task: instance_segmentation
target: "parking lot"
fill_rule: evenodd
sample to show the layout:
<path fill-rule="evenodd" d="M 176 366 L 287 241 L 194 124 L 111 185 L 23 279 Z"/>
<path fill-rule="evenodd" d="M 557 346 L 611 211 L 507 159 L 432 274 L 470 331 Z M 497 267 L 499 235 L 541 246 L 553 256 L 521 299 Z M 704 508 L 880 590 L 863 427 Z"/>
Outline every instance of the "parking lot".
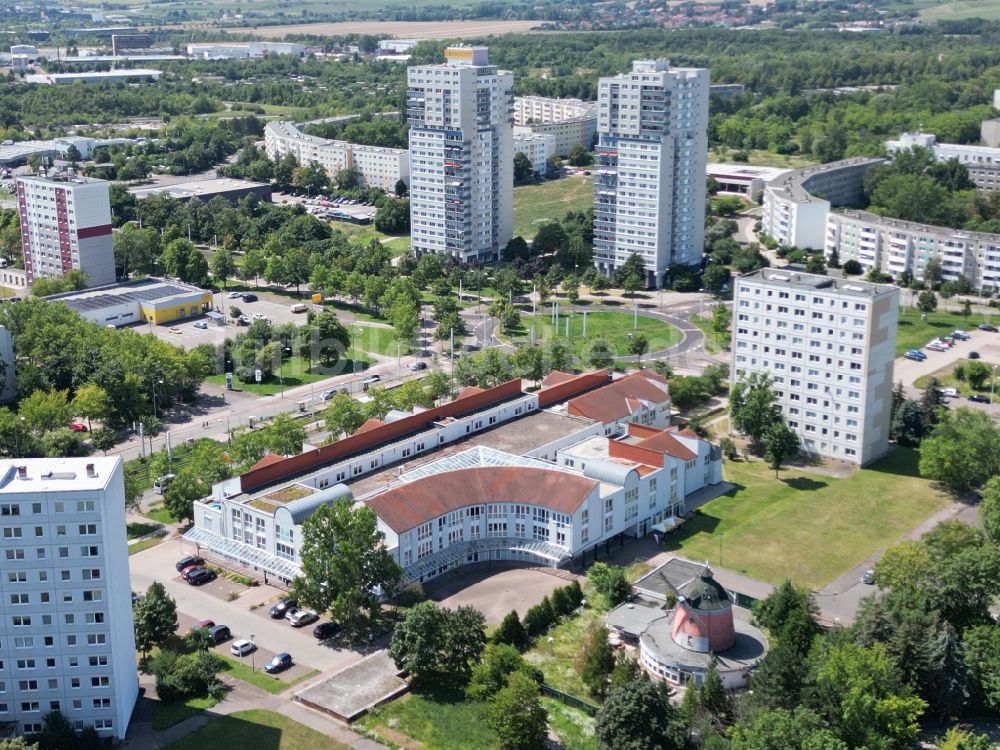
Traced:
<path fill-rule="evenodd" d="M 229 317 L 229 309 L 234 306 L 238 307 L 242 313 L 250 317 L 257 313 L 266 315 L 273 325 L 282 325 L 290 322 L 299 325 L 306 323 L 306 314 L 290 312 L 294 301 L 283 302 L 273 301 L 261 298 L 253 302 L 245 302 L 241 299 L 228 299 L 226 292 L 215 294 L 213 303 L 227 316 L 227 325 L 219 326 L 205 316 L 164 325 L 144 326 L 158 337 L 169 343 L 181 346 L 186 349 L 191 349 L 205 343 L 218 344 L 247 329 L 243 326 L 237 326 Z M 197 322 L 207 323 L 207 328 L 203 329 L 194 327 Z M 144 325 L 138 324 L 133 328 L 142 331 Z"/>

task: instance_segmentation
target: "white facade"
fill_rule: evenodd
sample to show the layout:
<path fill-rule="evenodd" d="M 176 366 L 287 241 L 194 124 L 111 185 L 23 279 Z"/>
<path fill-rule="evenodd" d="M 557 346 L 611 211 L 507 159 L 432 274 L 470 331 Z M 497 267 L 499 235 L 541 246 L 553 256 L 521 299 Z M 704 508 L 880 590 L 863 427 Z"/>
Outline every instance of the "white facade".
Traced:
<path fill-rule="evenodd" d="M 37 278 L 62 275 L 73 268 L 86 273 L 88 287 L 115 283 L 115 270 L 108 182 L 66 174 L 49 177 L 19 177 L 16 181 L 26 278 L 29 286 Z"/>
<path fill-rule="evenodd" d="M 601 273 L 609 275 L 635 253 L 645 262 L 647 286 L 662 286 L 670 267 L 699 265 L 703 252 L 709 86 L 708 69 L 672 68 L 667 60 L 635 60 L 631 72 L 599 80 L 599 137 L 595 192 L 594 264 Z"/>
<path fill-rule="evenodd" d="M 138 695 L 138 687 L 126 534 L 123 467 L 119 457 L 3 460 L 0 464 L 0 521 L 4 561 L 0 581 L 0 722 L 13 722 L 18 734 L 41 731 L 44 714 L 58 709 L 74 727 L 94 726 L 102 736 L 123 739 Z"/>
<path fill-rule="evenodd" d="M 770 167 L 751 166 L 746 164 L 735 164 L 709 163 L 706 167 L 707 176 L 713 178 L 719 187 L 718 194 L 737 196 L 750 201 L 757 201 L 767 184 L 792 171 L 787 169 Z"/>
<path fill-rule="evenodd" d="M 574 146 L 579 144 L 590 150 L 596 140 L 598 106 L 596 102 L 587 102 L 577 99 L 561 99 L 535 96 L 515 97 L 514 104 L 514 114 L 515 134 L 519 132 L 530 132 L 540 135 L 550 135 L 555 138 L 554 149 L 556 156 L 567 157 Z"/>
<path fill-rule="evenodd" d="M 937 162 L 957 161 L 967 168 L 970 178 L 980 191 L 992 191 L 1000 189 L 1000 148 L 980 145 L 946 144 L 937 142 L 934 134 L 916 133 L 903 133 L 899 139 L 884 142 L 887 153 L 892 154 L 918 147 L 930 150 Z M 987 119 L 983 124 L 983 132 L 988 134 L 990 130 Z"/>
<path fill-rule="evenodd" d="M 753 371 L 770 374 L 786 424 L 798 433 L 804 452 L 864 465 L 882 456 L 888 449 L 899 291 L 894 287 L 775 269 L 764 269 L 736 279 L 733 330 L 733 384 Z"/>
<path fill-rule="evenodd" d="M 419 43 L 419 40 L 413 39 L 384 39 L 379 41 L 378 48 L 378 55 L 405 55 L 415 46 Z"/>
<path fill-rule="evenodd" d="M 116 82 L 136 80 L 137 81 L 157 81 L 162 75 L 160 70 L 138 69 L 119 69 L 108 71 L 80 71 L 74 72 L 34 74 L 26 75 L 24 80 L 29 83 L 56 84 Z"/>
<path fill-rule="evenodd" d="M 304 54 L 306 48 L 301 44 L 277 42 L 218 42 L 214 43 L 189 43 L 186 48 L 187 55 L 191 57 L 200 57 L 208 59 L 243 59 L 264 57 L 270 55 L 293 55 L 300 56 Z"/>
<path fill-rule="evenodd" d="M 826 222 L 831 206 L 846 206 L 858 204 L 862 196 L 864 174 L 872 166 L 885 161 L 880 159 L 854 158 L 789 172 L 769 182 L 763 194 L 762 231 L 781 245 L 821 251 L 825 245 Z"/>
<path fill-rule="evenodd" d="M 541 175 L 545 173 L 547 160 L 555 153 L 555 136 L 549 134 L 535 133 L 530 130 L 515 126 L 513 134 L 513 153 L 524 153 L 531 162 L 535 173 Z"/>
<path fill-rule="evenodd" d="M 410 172 L 411 244 L 416 255 L 432 252 L 465 261 L 495 261 L 513 234 L 513 150 L 512 139 L 513 103 L 513 75 L 489 65 L 486 47 L 452 47 L 445 50 L 446 64 L 408 67 L 407 117 L 410 124 Z"/>
<path fill-rule="evenodd" d="M 326 139 L 304 133 L 293 123 L 285 121 L 271 121 L 265 127 L 265 149 L 269 158 L 276 160 L 290 152 L 301 165 L 318 164 L 332 177 L 341 170 L 353 167 L 360 173 L 363 185 L 367 187 L 377 187 L 391 192 L 399 180 L 409 183 L 409 155 L 407 150 L 354 144 L 343 141 Z"/>

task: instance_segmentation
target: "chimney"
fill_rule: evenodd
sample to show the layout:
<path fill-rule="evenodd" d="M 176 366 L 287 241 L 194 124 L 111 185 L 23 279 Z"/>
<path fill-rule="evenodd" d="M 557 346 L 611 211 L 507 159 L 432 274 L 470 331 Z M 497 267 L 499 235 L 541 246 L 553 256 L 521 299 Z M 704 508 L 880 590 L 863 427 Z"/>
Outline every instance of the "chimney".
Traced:
<path fill-rule="evenodd" d="M 94 463 L 87 463 L 86 468 L 87 476 L 91 478 L 97 477 L 97 474 Z"/>
<path fill-rule="evenodd" d="M 27 467 L 23 465 L 18 465 L 17 470 L 18 478 L 22 480 L 27 480 Z"/>

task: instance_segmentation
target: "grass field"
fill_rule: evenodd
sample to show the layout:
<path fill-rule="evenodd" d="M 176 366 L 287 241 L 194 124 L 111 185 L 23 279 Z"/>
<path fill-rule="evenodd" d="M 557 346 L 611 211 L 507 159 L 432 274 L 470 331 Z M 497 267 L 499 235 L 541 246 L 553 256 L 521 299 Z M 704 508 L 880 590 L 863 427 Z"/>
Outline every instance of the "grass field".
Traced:
<path fill-rule="evenodd" d="M 525 653 L 525 658 L 544 672 L 546 684 L 590 703 L 594 702 L 575 668 L 575 663 L 580 651 L 580 645 L 592 623 L 602 620 L 604 611 L 601 607 L 586 608 L 579 614 L 565 620 L 550 630 L 546 637 L 538 638 L 534 646 Z"/>
<path fill-rule="evenodd" d="M 247 750 L 348 750 L 348 747 L 306 726 L 277 713 L 263 710 L 253 710 L 234 713 L 230 715 L 211 718 L 205 726 L 167 746 L 166 750 Z"/>
<path fill-rule="evenodd" d="M 316 361 L 312 362 L 312 370 L 307 373 L 305 360 L 297 356 L 290 357 L 284 361 L 280 371 L 276 371 L 269 379 L 261 383 L 242 383 L 234 377 L 234 389 L 260 395 L 277 394 L 289 389 L 319 381 L 341 373 L 351 373 L 353 364 L 350 349 L 347 357 L 328 369 Z M 224 373 L 206 377 L 206 382 L 219 386 L 225 386 L 226 382 Z M 359 373 L 371 364 L 366 357 L 358 357 L 356 361 Z M 359 345 L 359 351 L 365 348 Z"/>
<path fill-rule="evenodd" d="M 134 554 L 157 545 L 166 539 L 162 536 L 159 537 L 154 537 L 128 546 L 128 554 Z"/>
<path fill-rule="evenodd" d="M 397 352 L 397 341 L 394 329 L 374 326 L 360 326 L 350 326 L 352 334 L 352 343 L 359 349 L 365 352 L 387 356 L 395 356 Z M 401 354 L 408 353 L 409 347 L 404 343 L 401 347 Z"/>
<path fill-rule="evenodd" d="M 896 355 L 899 356 L 908 350 L 921 348 L 935 337 L 946 335 L 957 329 L 970 330 L 982 323 L 991 323 L 995 325 L 1000 321 L 1000 317 L 994 315 L 974 314 L 968 318 L 955 312 L 937 311 L 926 315 L 926 320 L 921 319 L 919 311 L 907 308 L 901 309 L 898 323 L 896 343 Z"/>
<path fill-rule="evenodd" d="M 673 346 L 681 340 L 682 334 L 676 327 L 658 320 L 642 316 L 638 316 L 638 329 L 633 329 L 633 314 L 623 312 L 595 312 L 587 312 L 587 339 L 583 339 L 583 313 L 569 314 L 569 334 L 575 352 L 579 354 L 584 351 L 589 341 L 600 337 L 606 339 L 617 356 L 628 356 L 628 334 L 637 330 L 645 334 L 649 342 L 649 352 L 654 352 Z M 534 324 L 536 341 L 552 339 L 556 334 L 549 314 L 538 313 L 534 316 L 522 315 L 523 332 L 515 338 L 530 339 L 530 329 Z M 565 316 L 561 315 L 558 335 L 564 337 L 566 330 Z"/>
<path fill-rule="evenodd" d="M 735 492 L 707 503 L 667 541 L 667 547 L 693 560 L 705 560 L 776 585 L 789 577 L 799 584 L 818 589 L 917 526 L 920 522 L 949 503 L 949 498 L 917 474 L 918 453 L 914 450 L 898 448 L 878 462 L 841 480 L 795 469 L 782 470 L 779 480 L 763 461 L 725 463 L 725 479 L 738 485 Z"/>
<path fill-rule="evenodd" d="M 934 372 L 929 375 L 921 376 L 914 381 L 913 385 L 918 388 L 925 389 L 931 378 L 938 378 L 941 387 L 955 387 L 962 396 L 966 396 L 976 393 L 988 394 L 991 389 L 991 382 L 988 378 L 981 389 L 974 389 L 969 383 L 963 380 L 959 380 L 953 375 L 955 368 L 959 365 L 968 365 L 971 360 L 961 359 Z"/>
<path fill-rule="evenodd" d="M 292 686 L 312 677 L 318 674 L 318 670 L 311 670 L 290 681 L 283 680 L 279 677 L 270 675 L 263 671 L 263 664 L 254 669 L 248 664 L 244 664 L 238 659 L 225 654 L 221 654 L 225 663 L 222 672 L 231 677 L 255 686 L 273 694 L 280 693 Z"/>
<path fill-rule="evenodd" d="M 413 692 L 399 699 L 376 708 L 362 719 L 362 724 L 371 731 L 384 736 L 392 742 L 393 730 L 422 743 L 418 746 L 430 750 L 499 750 L 499 739 L 481 718 L 486 707 L 484 703 L 464 700 L 461 694 L 454 696 L 439 696 L 427 693 Z"/>
<path fill-rule="evenodd" d="M 527 239 L 533 238 L 541 225 L 554 219 L 561 219 L 569 210 L 578 211 L 583 210 L 593 205 L 593 177 L 574 176 L 521 187 L 514 188 L 514 236 L 519 235 Z"/>
<path fill-rule="evenodd" d="M 579 710 L 566 705 L 554 699 L 543 697 L 541 701 L 549 716 L 548 721 L 550 726 L 559 737 L 566 750 L 595 750 L 596 746 L 595 728 L 597 720 Z"/>
<path fill-rule="evenodd" d="M 152 724 L 154 731 L 160 731 L 175 725 L 216 705 L 217 701 L 211 697 L 191 698 L 182 702 L 165 703 L 161 702 L 157 705 Z"/>
<path fill-rule="evenodd" d="M 411 238 L 408 236 L 402 236 L 384 243 L 384 246 L 390 250 L 394 256 L 400 256 L 408 254 L 411 249 Z"/>
<path fill-rule="evenodd" d="M 127 523 L 127 538 L 131 540 L 156 531 L 159 527 L 155 524 L 151 524 L 138 522 Z"/>
<path fill-rule="evenodd" d="M 753 166 L 784 167 L 791 169 L 818 163 L 816 159 L 793 155 L 784 155 L 762 150 L 749 150 L 746 165 Z M 708 162 L 713 163 L 733 163 L 731 150 L 721 155 L 712 149 L 708 153 Z"/>
<path fill-rule="evenodd" d="M 352 242 L 366 244 L 372 239 L 381 239 L 387 236 L 377 230 L 371 225 L 360 225 L 349 222 L 333 221 L 328 222 L 333 230 L 341 232 Z"/>
<path fill-rule="evenodd" d="M 707 353 L 714 353 L 719 351 L 718 339 L 718 335 L 711 327 L 711 318 L 707 317 L 702 317 L 696 314 L 689 315 L 689 320 L 704 333 L 703 345 L 704 349 Z"/>
<path fill-rule="evenodd" d="M 986 20 L 1000 20 L 1000 4 L 995 0 L 958 0 L 954 2 L 937 3 L 931 4 L 921 10 L 920 18 L 933 21 L 946 20 L 963 20 L 973 18 L 982 18 Z"/>
<path fill-rule="evenodd" d="M 160 506 L 149 510 L 142 514 L 144 517 L 149 518 L 164 524 L 170 524 L 176 521 L 170 514 L 165 507 Z"/>

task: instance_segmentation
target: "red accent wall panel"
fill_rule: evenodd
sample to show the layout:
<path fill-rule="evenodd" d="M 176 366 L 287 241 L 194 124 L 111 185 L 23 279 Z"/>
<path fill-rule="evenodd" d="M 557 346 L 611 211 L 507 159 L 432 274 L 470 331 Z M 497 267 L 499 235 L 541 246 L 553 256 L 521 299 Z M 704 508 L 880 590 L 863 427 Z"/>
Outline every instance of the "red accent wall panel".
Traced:
<path fill-rule="evenodd" d="M 95 237 L 106 236 L 112 234 L 112 227 L 109 223 L 108 225 L 100 225 L 92 227 L 78 228 L 77 232 L 78 240 L 87 239 Z"/>

